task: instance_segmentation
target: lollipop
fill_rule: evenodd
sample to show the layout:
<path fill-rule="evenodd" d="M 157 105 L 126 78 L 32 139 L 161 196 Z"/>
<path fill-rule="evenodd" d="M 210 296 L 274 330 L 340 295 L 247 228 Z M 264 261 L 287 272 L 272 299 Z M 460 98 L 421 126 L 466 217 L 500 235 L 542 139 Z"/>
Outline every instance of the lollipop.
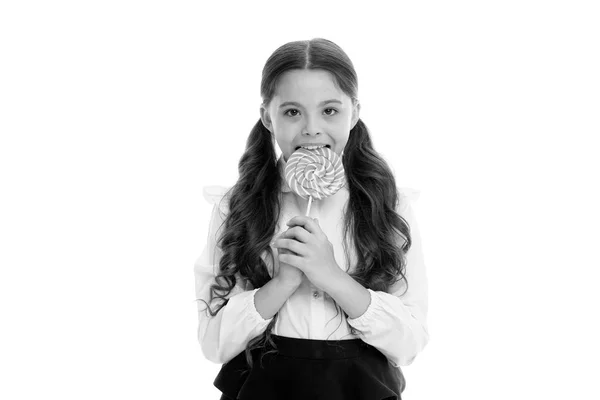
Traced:
<path fill-rule="evenodd" d="M 297 194 L 305 199 L 309 199 L 306 215 L 308 217 L 313 199 L 322 199 L 332 195 L 338 191 L 345 183 L 345 174 L 342 162 L 339 156 L 330 149 L 326 147 L 322 147 L 314 150 L 300 148 L 291 155 L 286 164 L 285 173 L 286 180 L 291 189 Z"/>

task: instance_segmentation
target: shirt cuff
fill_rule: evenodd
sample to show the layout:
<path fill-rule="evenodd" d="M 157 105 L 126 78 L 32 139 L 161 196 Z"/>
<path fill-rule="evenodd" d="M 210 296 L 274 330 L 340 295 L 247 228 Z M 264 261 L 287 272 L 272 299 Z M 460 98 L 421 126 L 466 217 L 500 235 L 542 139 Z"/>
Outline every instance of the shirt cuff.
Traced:
<path fill-rule="evenodd" d="M 373 319 L 373 314 L 376 307 L 380 307 L 380 300 L 374 291 L 368 288 L 367 289 L 370 295 L 370 303 L 368 307 L 364 313 L 360 316 L 356 318 L 347 318 L 347 320 L 353 327 L 357 328 L 361 325 L 365 325 L 368 324 L 368 321 Z"/>
<path fill-rule="evenodd" d="M 260 324 L 267 324 L 274 318 L 272 317 L 268 319 L 264 319 L 257 310 L 255 304 L 255 293 L 261 288 L 257 288 L 247 292 L 249 294 L 244 300 L 244 308 L 246 311 L 248 316 L 255 321 Z"/>

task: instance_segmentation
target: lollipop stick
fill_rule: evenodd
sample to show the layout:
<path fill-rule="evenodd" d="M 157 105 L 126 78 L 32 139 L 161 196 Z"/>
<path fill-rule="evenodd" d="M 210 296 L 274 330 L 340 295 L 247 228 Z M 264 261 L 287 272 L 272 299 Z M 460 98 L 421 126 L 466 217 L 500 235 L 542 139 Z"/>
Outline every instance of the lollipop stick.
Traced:
<path fill-rule="evenodd" d="M 312 197 L 311 195 L 309 198 L 308 206 L 307 208 L 306 215 L 304 216 L 309 216 L 311 206 L 313 198 Z"/>

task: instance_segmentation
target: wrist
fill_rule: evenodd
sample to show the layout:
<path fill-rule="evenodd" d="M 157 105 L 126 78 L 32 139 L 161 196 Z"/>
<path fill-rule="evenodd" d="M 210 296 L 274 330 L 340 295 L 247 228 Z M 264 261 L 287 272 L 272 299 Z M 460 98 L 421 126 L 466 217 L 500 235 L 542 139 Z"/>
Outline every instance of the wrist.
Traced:
<path fill-rule="evenodd" d="M 364 287 L 351 276 L 344 271 L 339 271 L 342 273 L 337 276 L 335 282 L 332 282 L 331 288 L 328 293 L 344 311 L 345 311 L 349 318 L 355 319 L 364 314 L 370 305 L 371 301 L 371 294 L 368 289 Z"/>
<path fill-rule="evenodd" d="M 300 286 L 301 282 L 301 281 L 296 282 L 292 282 L 288 280 L 284 280 L 279 276 L 274 276 L 273 280 L 276 286 L 282 289 L 287 290 L 294 291 Z"/>
<path fill-rule="evenodd" d="M 344 280 L 346 280 L 350 276 L 336 264 L 336 267 L 331 269 L 332 272 L 329 275 L 323 288 L 323 290 L 329 293 L 335 291 L 338 286 L 343 285 Z"/>

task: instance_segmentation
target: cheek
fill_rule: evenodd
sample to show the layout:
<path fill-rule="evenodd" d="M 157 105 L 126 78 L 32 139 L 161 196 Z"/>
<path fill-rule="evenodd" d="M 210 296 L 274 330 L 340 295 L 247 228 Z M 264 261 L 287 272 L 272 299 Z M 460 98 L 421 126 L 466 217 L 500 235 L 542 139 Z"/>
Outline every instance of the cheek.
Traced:
<path fill-rule="evenodd" d="M 350 134 L 350 125 L 344 125 L 346 126 L 342 127 L 335 132 L 335 135 L 333 139 L 334 139 L 337 144 L 344 144 L 348 141 Z"/>
<path fill-rule="evenodd" d="M 349 139 L 349 132 L 345 132 L 344 134 L 339 135 L 335 137 L 335 146 L 336 152 L 337 152 L 339 156 L 341 153 L 345 148 Z"/>
<path fill-rule="evenodd" d="M 280 144 L 286 143 L 290 143 L 294 139 L 295 133 L 293 126 L 284 123 L 280 123 L 276 125 L 274 123 L 273 127 L 275 135 Z"/>

